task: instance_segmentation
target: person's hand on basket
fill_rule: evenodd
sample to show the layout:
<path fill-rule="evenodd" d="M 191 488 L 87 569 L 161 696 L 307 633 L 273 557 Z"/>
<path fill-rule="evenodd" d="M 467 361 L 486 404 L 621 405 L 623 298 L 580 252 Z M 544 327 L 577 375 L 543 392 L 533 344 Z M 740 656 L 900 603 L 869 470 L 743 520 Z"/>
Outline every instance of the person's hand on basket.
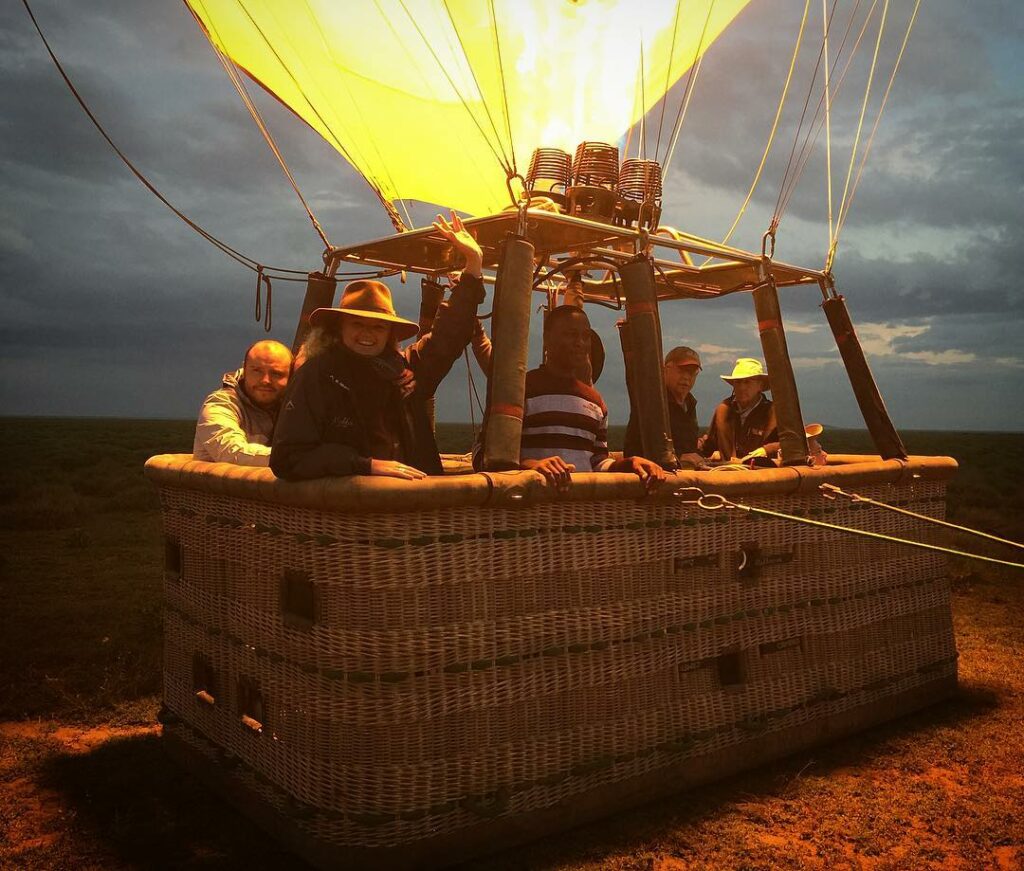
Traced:
<path fill-rule="evenodd" d="M 560 456 L 554 456 L 542 459 L 527 459 L 522 461 L 522 468 L 536 471 L 543 475 L 548 483 L 556 487 L 559 492 L 566 492 L 571 484 L 571 473 L 575 471 L 575 464 L 566 463 Z"/>
<path fill-rule="evenodd" d="M 427 477 L 426 473 L 412 466 L 392 460 L 371 459 L 370 472 L 371 476 L 383 476 L 409 480 L 418 480 Z"/>

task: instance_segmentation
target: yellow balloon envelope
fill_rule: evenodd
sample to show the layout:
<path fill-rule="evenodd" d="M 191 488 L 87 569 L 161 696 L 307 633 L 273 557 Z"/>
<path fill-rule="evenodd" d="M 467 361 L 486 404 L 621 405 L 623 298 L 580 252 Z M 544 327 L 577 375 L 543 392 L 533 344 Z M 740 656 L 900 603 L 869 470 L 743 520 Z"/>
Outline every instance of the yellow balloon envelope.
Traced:
<path fill-rule="evenodd" d="M 534 147 L 559 147 L 571 152 L 584 139 L 616 143 L 662 96 L 735 18 L 748 0 L 424 0 L 186 0 L 215 47 L 302 118 L 362 173 L 384 200 L 412 199 L 454 208 L 475 215 L 494 213 L 511 204 L 506 182 L 513 168 L 524 175 Z"/>

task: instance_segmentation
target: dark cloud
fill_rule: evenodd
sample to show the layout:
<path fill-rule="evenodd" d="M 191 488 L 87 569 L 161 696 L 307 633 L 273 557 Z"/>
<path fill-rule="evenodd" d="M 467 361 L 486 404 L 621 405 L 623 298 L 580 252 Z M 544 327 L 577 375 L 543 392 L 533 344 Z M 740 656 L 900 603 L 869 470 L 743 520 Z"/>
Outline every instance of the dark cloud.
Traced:
<path fill-rule="evenodd" d="M 189 231 L 131 177 L 79 111 L 57 76 L 19 3 L 0 9 L 0 297 L 6 315 L 0 330 L 1 400 L 8 412 L 187 416 L 262 329 L 253 320 L 253 278 Z M 842 239 L 835 270 L 857 323 L 922 327 L 915 335 L 899 335 L 872 361 L 889 406 L 902 426 L 1024 427 L 1017 360 L 1024 305 L 1016 270 L 1024 238 L 1022 212 L 1024 115 L 1018 54 L 1024 33 L 1017 3 L 929 0 L 921 14 Z M 263 262 L 308 270 L 320 264 L 320 242 L 184 4 L 140 4 L 131 0 L 99 0 L 88 7 L 38 0 L 32 6 L 69 72 L 114 138 L 170 199 L 222 239 Z M 768 133 L 803 3 L 752 2 L 707 56 L 679 143 L 665 214 L 682 227 L 711 238 L 723 234 L 749 186 Z M 390 234 L 391 227 L 368 187 L 327 144 L 255 86 L 250 88 L 331 239 L 340 244 Z M 709 303 L 675 303 L 664 306 L 665 340 L 723 348 L 701 378 L 696 390 L 704 417 L 725 392 L 716 376 L 731 353 L 757 354 L 758 341 L 748 294 Z M 782 291 L 786 319 L 809 330 L 790 337 L 809 414 L 835 424 L 856 424 L 856 404 L 836 383 L 835 349 L 822 317 L 816 287 Z M 807 41 L 769 163 L 736 239 L 755 246 L 773 209 L 815 56 L 820 11 L 813 7 Z M 819 150 L 809 162 L 780 230 L 780 258 L 818 265 L 824 257 L 823 159 Z M 592 316 L 608 347 L 609 363 L 600 386 L 620 423 L 626 407 L 614 313 L 599 310 Z M 858 65 L 836 102 L 834 176 L 841 181 L 865 71 Z M 275 336 L 290 343 L 303 286 L 275 283 Z M 465 372 L 459 363 L 438 397 L 441 419 L 468 419 Z M 883 57 L 892 61 L 911 3 L 893 1 Z M 415 312 L 418 282 L 395 286 L 400 310 Z M 962 366 L 934 362 L 951 349 L 975 360 Z M 671 93 L 666 118 L 673 120 L 682 86 Z M 949 402 L 950 391 L 972 396 L 969 405 Z M 855 4 L 839 0 L 839 27 Z M 433 210 L 416 206 L 416 220 L 427 221 Z M 870 31 L 858 63 L 869 55 Z"/>

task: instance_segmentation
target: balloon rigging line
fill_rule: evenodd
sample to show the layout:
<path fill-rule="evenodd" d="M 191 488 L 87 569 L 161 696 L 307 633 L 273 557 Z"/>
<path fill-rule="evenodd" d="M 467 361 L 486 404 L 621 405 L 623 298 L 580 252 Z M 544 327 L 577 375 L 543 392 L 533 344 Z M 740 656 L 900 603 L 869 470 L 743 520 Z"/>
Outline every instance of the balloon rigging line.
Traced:
<path fill-rule="evenodd" d="M 833 247 L 833 251 L 837 247 L 839 233 L 844 225 L 851 206 L 883 113 L 901 62 L 906 47 L 920 7 L 921 0 L 916 0 L 915 6 L 910 17 L 904 37 L 871 131 L 868 138 L 849 197 L 839 215 Z"/>
<path fill-rule="evenodd" d="M 297 270 L 263 265 L 222 241 L 190 218 L 171 203 L 146 177 L 116 144 L 91 110 L 63 67 L 46 38 L 27 0 L 21 0 L 47 52 L 68 88 L 86 115 L 110 147 L 141 184 L 145 187 L 174 214 L 193 230 L 218 249 L 244 267 L 256 273 L 274 272 L 276 280 L 305 282 L 308 274 L 306 270 Z"/>
<path fill-rule="evenodd" d="M 218 46 L 210 42 L 214 53 L 271 151 L 277 160 L 289 183 L 298 197 L 316 231 L 326 248 L 330 248 L 331 244 L 324 230 L 312 211 L 306 199 L 302 193 L 286 161 L 264 119 L 252 100 L 232 61 L 225 56 Z"/>
<path fill-rule="evenodd" d="M 647 136 L 646 129 L 646 102 L 645 79 L 645 61 L 643 37 L 641 33 L 640 48 L 640 67 L 641 111 L 643 114 L 641 118 L 640 135 L 638 143 L 638 156 L 646 161 L 646 140 Z"/>
<path fill-rule="evenodd" d="M 262 29 L 245 6 L 244 0 L 236 0 L 239 6 L 276 60 L 284 72 L 288 75 L 296 89 L 327 132 L 337 148 L 349 163 L 355 166 L 356 164 L 347 148 L 343 145 L 332 127 L 315 106 L 293 72 L 272 44 Z M 387 213 L 397 231 L 401 232 L 406 229 L 403 221 L 394 206 L 384 194 L 377 180 L 364 173 L 360 173 L 377 196 Z"/>
<path fill-rule="evenodd" d="M 840 200 L 839 213 L 840 221 L 843 220 L 846 207 L 847 195 L 856 158 L 866 110 L 873 82 L 881 42 L 884 31 L 886 18 L 890 0 L 884 0 L 876 42 L 866 85 L 856 132 L 853 145 L 842 196 Z M 833 239 L 825 263 L 825 272 L 831 271 L 835 255 L 837 242 Z"/>
<path fill-rule="evenodd" d="M 822 0 L 823 6 L 823 21 L 824 33 L 813 72 L 808 85 L 807 92 L 799 120 L 794 133 L 793 141 L 777 199 L 771 223 L 774 228 L 778 225 L 778 216 L 779 205 L 793 166 L 794 157 L 803 127 L 810 100 L 821 64 L 825 49 L 827 37 L 838 0 L 833 0 L 831 14 L 825 17 L 825 4 L 828 0 Z"/>
<path fill-rule="evenodd" d="M 814 144 L 820 134 L 825 118 L 820 118 L 825 96 L 822 91 L 814 116 L 805 136 L 798 156 L 796 170 L 790 178 L 788 187 L 777 210 L 779 221 L 785 212 L 812 153 Z M 837 82 L 832 90 L 830 98 L 833 104 L 842 90 L 846 77 L 859 50 L 861 43 L 877 7 L 878 0 L 873 0 L 853 46 Z M 860 4 L 858 0 L 837 54 L 832 64 L 831 73 L 834 74 Z"/>
<path fill-rule="evenodd" d="M 694 60 L 691 64 L 676 120 L 673 129 L 673 133 L 662 170 L 663 181 L 667 176 L 669 165 L 671 164 L 683 125 L 688 106 L 693 93 L 703 60 L 703 48 L 704 42 L 716 0 L 711 0 L 695 53 Z"/>
<path fill-rule="evenodd" d="M 518 175 L 518 170 L 516 164 L 515 144 L 512 132 L 505 75 L 499 33 L 496 18 L 494 0 L 489 0 L 489 9 L 493 30 L 495 47 L 498 63 L 506 127 L 511 152 L 513 176 Z"/>
<path fill-rule="evenodd" d="M 397 232 L 404 232 L 408 227 L 389 198 L 385 196 L 382 185 L 376 177 L 372 177 L 359 170 L 349 151 L 341 142 L 332 125 L 326 120 L 313 103 L 293 72 L 278 51 L 274 48 L 266 34 L 249 11 L 242 0 L 235 0 L 282 69 L 286 73 L 301 96 L 323 126 L 339 151 L 345 158 L 359 173 L 375 193 Z M 406 219 L 412 224 L 405 203 L 401 202 L 406 212 Z M 360 150 L 359 154 L 364 164 L 368 164 Z M 396 187 L 388 174 L 392 189 Z M 397 190 L 394 191 L 397 199 Z"/>
<path fill-rule="evenodd" d="M 831 91 L 830 86 L 828 42 L 831 23 L 835 8 L 835 2 L 831 13 L 826 20 L 826 0 L 822 0 L 823 35 L 824 57 L 824 93 L 826 144 L 826 171 L 825 176 L 827 192 L 828 230 L 829 247 L 832 247 L 834 236 L 833 207 L 833 193 L 831 151 Z"/>
<path fill-rule="evenodd" d="M 442 0 L 452 28 L 480 99 L 480 102 L 491 128 L 504 156 L 507 177 L 511 178 L 517 174 L 514 149 L 510 139 L 511 159 L 505 153 L 504 144 L 498 130 L 486 98 L 481 87 L 463 40 L 462 35 L 456 24 L 447 0 Z"/>
<path fill-rule="evenodd" d="M 512 152 L 511 161 L 505 151 L 504 144 L 488 104 L 465 46 L 461 33 L 456 24 L 447 0 L 442 0 L 453 32 L 454 32 L 467 67 L 469 71 L 480 100 L 481 105 L 500 148 L 505 161 L 503 168 L 505 169 L 507 178 L 512 179 L 517 173 L 515 159 L 514 147 L 510 141 L 509 145 Z M 513 205 L 517 204 L 513 198 Z"/>
<path fill-rule="evenodd" d="M 420 77 L 420 80 L 435 100 L 440 100 L 440 96 L 421 66 L 418 59 L 419 55 L 411 50 L 405 39 L 396 28 L 393 21 L 393 16 L 386 14 L 381 5 L 380 0 L 373 0 L 375 7 L 408 60 L 416 70 Z M 463 153 L 482 175 L 484 170 L 477 165 L 474 155 L 468 148 L 466 143 L 462 137 L 454 137 L 462 149 Z M 410 225 L 414 224 L 410 218 Z"/>
<path fill-rule="evenodd" d="M 503 153 L 500 153 L 488 136 L 476 116 L 471 110 L 467 101 L 433 47 L 426 37 L 415 18 L 408 9 L 404 0 L 399 0 L 400 5 L 422 41 L 442 72 L 480 134 L 484 142 L 495 157 L 499 165 L 507 174 L 510 168 Z"/>
<path fill-rule="evenodd" d="M 737 215 L 721 243 L 726 245 L 735 231 L 749 204 L 760 179 L 775 137 L 782 112 L 792 79 L 808 15 L 810 0 L 805 0 L 805 5 L 787 75 L 766 145 L 752 183 Z M 708 263 L 710 257 L 703 262 Z"/>
<path fill-rule="evenodd" d="M 666 72 L 666 79 L 661 102 L 661 108 L 655 152 L 655 162 L 659 159 L 661 139 L 669 90 L 671 85 L 671 75 L 675 51 L 682 0 L 677 0 L 674 18 L 672 36 Z"/>
<path fill-rule="evenodd" d="M 372 126 L 367 124 L 359 104 L 354 98 L 347 82 L 341 72 L 341 66 L 335 57 L 333 44 L 328 41 L 318 19 L 311 8 L 308 0 L 304 0 L 308 16 L 319 34 L 323 46 L 332 60 L 338 83 L 344 90 L 380 163 L 391 189 L 405 216 L 404 227 L 395 227 L 398 232 L 415 226 L 404 198 L 400 196 L 400 192 L 388 168 L 388 164 L 381 152 Z M 333 113 L 337 118 L 337 112 Z"/>

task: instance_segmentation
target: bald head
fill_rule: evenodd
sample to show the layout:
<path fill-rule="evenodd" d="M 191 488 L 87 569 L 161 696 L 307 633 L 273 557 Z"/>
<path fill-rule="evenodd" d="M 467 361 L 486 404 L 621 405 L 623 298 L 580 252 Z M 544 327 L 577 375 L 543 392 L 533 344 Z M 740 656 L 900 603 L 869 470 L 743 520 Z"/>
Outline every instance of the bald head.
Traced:
<path fill-rule="evenodd" d="M 257 406 L 269 410 L 276 408 L 287 385 L 292 370 L 293 356 L 291 351 L 283 344 L 274 340 L 262 340 L 253 344 L 246 352 L 243 363 L 243 373 L 242 388 L 247 397 Z"/>

